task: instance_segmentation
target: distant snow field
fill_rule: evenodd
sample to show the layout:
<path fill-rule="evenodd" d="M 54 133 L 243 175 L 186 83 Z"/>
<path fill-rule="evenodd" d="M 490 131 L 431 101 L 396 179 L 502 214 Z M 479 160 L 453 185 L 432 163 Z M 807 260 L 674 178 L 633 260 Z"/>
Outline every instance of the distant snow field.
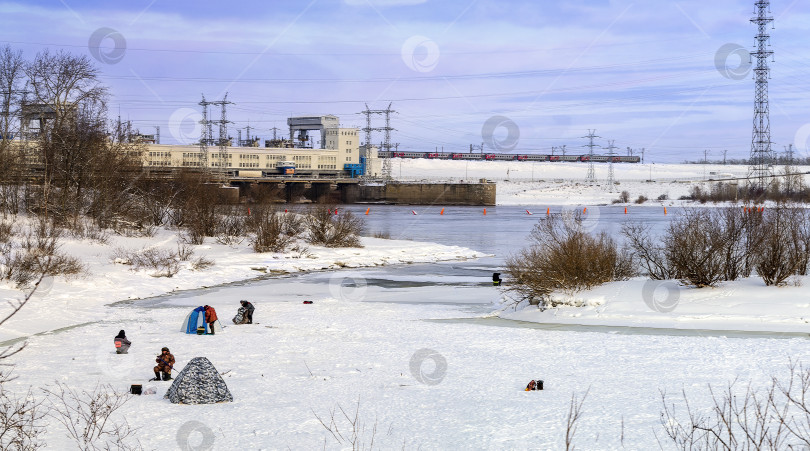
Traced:
<path fill-rule="evenodd" d="M 590 184 L 586 182 L 588 163 L 576 163 L 509 161 L 458 161 L 396 158 L 392 160 L 392 176 L 396 179 L 406 181 L 448 181 L 475 181 L 486 179 L 497 182 L 497 205 L 558 205 L 577 204 L 592 205 L 609 204 L 616 199 L 621 191 L 628 191 L 632 203 L 642 194 L 650 200 L 643 205 L 681 205 L 677 198 L 687 195 L 693 186 L 697 185 L 706 190 L 710 188 L 709 178 L 715 180 L 747 176 L 748 167 L 740 165 L 694 164 L 661 164 L 617 163 L 613 165 L 615 183 L 612 187 L 607 183 L 609 167 L 608 163 L 594 163 L 596 183 Z M 810 167 L 797 167 L 800 172 L 810 171 Z M 655 202 L 662 195 L 666 196 L 667 201 Z"/>

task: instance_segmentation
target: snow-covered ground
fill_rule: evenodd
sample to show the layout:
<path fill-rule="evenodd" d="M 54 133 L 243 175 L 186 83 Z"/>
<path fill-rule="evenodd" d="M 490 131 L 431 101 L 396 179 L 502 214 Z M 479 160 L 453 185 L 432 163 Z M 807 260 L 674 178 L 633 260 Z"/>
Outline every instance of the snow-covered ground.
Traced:
<path fill-rule="evenodd" d="M 367 237 L 362 238 L 363 248 L 329 248 L 303 245 L 301 251 L 281 254 L 269 253 L 254 253 L 247 240 L 232 246 L 219 244 L 209 238 L 204 245 L 192 246 L 195 258 L 201 256 L 213 261 L 214 266 L 198 271 L 192 270 L 188 262 L 181 265 L 182 270 L 170 278 L 152 276 L 156 271 L 146 270 L 132 271 L 130 266 L 114 263 L 113 257 L 117 249 L 138 250 L 148 247 L 176 251 L 181 244 L 180 232 L 161 230 L 152 238 L 134 238 L 111 236 L 109 243 L 105 244 L 84 240 L 66 239 L 61 248 L 62 252 L 80 258 L 87 270 L 85 275 L 67 279 L 63 277 L 47 278 L 25 307 L 0 329 L 0 341 L 107 318 L 111 311 L 103 306 L 117 301 L 155 296 L 166 293 L 251 279 L 265 275 L 369 266 L 421 263 L 475 258 L 484 255 L 467 248 L 401 240 L 389 240 Z M 1 283 L 0 288 L 0 299 L 19 299 L 24 295 L 10 283 Z M 0 315 L 9 310 L 5 304 L 0 310 Z"/>
<path fill-rule="evenodd" d="M 177 249 L 179 233 L 162 229 L 153 239 L 112 237 L 108 244 L 68 240 L 61 250 L 80 257 L 89 270 L 82 278 L 49 280 L 17 317 L 0 327 L 0 340 L 27 337 L 27 348 L 12 359 L 18 378 L 6 385 L 21 395 L 31 386 L 38 398 L 42 388 L 59 380 L 83 391 L 103 383 L 125 391 L 133 382 L 156 388 L 156 394 L 133 397 L 122 410 L 146 449 L 343 449 L 319 422 L 338 404 L 353 413 L 357 403 L 366 446 L 376 423 L 375 447 L 414 449 L 560 449 L 564 444 L 564 422 L 571 393 L 588 394 L 575 442 L 583 449 L 650 449 L 659 447 L 660 389 L 674 394 L 685 388 L 693 405 L 709 405 L 708 383 L 718 388 L 735 379 L 760 385 L 785 372 L 788 362 L 809 362 L 810 278 L 801 278 L 801 286 L 767 287 L 754 278 L 700 290 L 636 279 L 557 298 L 561 303 L 579 304 L 540 311 L 534 307 L 515 310 L 498 304 L 500 295 L 482 276 L 490 267 L 443 276 L 416 278 L 409 272 L 393 270 L 366 293 L 361 286 L 379 275 L 363 267 L 477 259 L 485 253 L 464 247 L 412 241 L 364 238 L 362 249 L 328 249 L 311 246 L 304 252 L 254 254 L 245 243 L 230 247 L 208 240 L 193 251 L 216 262 L 211 268 L 194 272 L 186 265 L 173 278 L 159 278 L 111 261 L 115 248 L 139 249 L 148 246 Z M 586 165 L 507 162 L 454 162 L 402 160 L 402 179 L 489 179 L 498 181 L 498 205 L 608 204 L 622 189 L 654 199 L 663 193 L 673 200 L 689 191 L 689 184 L 671 182 L 699 178 L 701 165 L 654 165 L 651 184 L 647 165 L 616 165 L 617 191 L 584 185 Z M 178 369 L 195 356 L 207 356 L 222 374 L 234 397 L 234 403 L 199 406 L 174 405 L 162 398 L 169 383 L 148 382 L 156 353 L 165 345 L 176 355 Z M 190 309 L 206 303 L 215 307 L 227 327 L 240 299 L 248 298 L 257 306 L 255 326 L 230 326 L 216 336 L 185 335 L 179 328 Z M 232 281 L 320 270 L 329 275 L 329 290 L 315 290 L 299 277 L 285 276 L 271 284 Z M 55 419 L 49 419 L 45 439 L 53 449 L 74 449 Z M 128 355 L 113 354 L 112 337 L 122 328 L 134 343 Z M 708 166 L 705 170 L 742 175 L 745 167 Z M 528 380 L 544 379 L 544 392 L 523 392 Z M 0 287 L 1 297 L 19 297 L 21 293 L 7 284 Z M 470 306 L 471 289 L 485 302 Z M 342 431 L 349 427 L 338 410 L 336 420 Z M 596 165 L 598 179 L 604 179 L 607 165 Z M 455 227 L 449 214 L 444 227 Z M 360 285 L 360 295 L 347 293 Z M 513 236 L 521 244 L 526 236 Z"/>
<path fill-rule="evenodd" d="M 767 287 L 760 278 L 754 277 L 732 282 L 726 282 L 715 288 L 699 288 L 681 286 L 675 281 L 657 281 L 639 278 L 624 282 L 609 283 L 593 289 L 571 294 L 558 293 L 553 296 L 556 306 L 542 311 L 535 307 L 506 307 L 499 314 L 500 318 L 541 323 L 613 326 L 672 329 L 726 331 L 745 331 L 796 334 L 810 338 L 810 276 L 793 278 L 793 282 L 801 286 Z"/>

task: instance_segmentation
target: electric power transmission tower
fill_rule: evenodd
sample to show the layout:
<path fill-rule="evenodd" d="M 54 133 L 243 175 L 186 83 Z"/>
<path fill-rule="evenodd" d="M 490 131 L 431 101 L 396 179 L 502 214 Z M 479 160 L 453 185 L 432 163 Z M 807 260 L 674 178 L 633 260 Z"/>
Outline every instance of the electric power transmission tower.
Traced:
<path fill-rule="evenodd" d="M 607 147 L 608 153 L 607 152 L 609 165 L 607 182 L 608 184 L 608 191 L 613 192 L 614 187 L 615 183 L 614 174 L 614 158 L 615 154 L 614 149 L 618 149 L 614 144 L 615 140 L 609 140 L 609 146 Z"/>
<path fill-rule="evenodd" d="M 753 124 L 752 143 L 748 173 L 750 186 L 761 190 L 767 188 L 772 179 L 772 163 L 773 157 L 771 149 L 769 114 L 768 83 L 770 70 L 767 59 L 773 54 L 769 42 L 770 37 L 767 31 L 767 25 L 773 21 L 773 17 L 769 16 L 769 0 L 756 0 L 757 16 L 750 20 L 758 26 L 756 38 L 757 46 L 756 51 L 749 53 L 757 59 L 754 70 L 755 86 L 755 106 Z"/>
<path fill-rule="evenodd" d="M 199 162 L 202 171 L 208 171 L 208 142 L 211 136 L 210 124 L 208 120 L 208 106 L 210 103 L 205 98 L 203 93 L 201 102 L 198 103 L 202 108 L 202 119 L 200 120 L 201 128 L 201 135 L 199 145 L 200 149 Z"/>
<path fill-rule="evenodd" d="M 561 148 L 562 155 L 565 156 L 566 154 L 566 145 L 562 145 Z"/>
<path fill-rule="evenodd" d="M 228 165 L 227 159 L 228 155 L 226 149 L 228 142 L 227 124 L 231 122 L 227 120 L 226 105 L 233 103 L 227 100 L 227 91 L 222 99 L 224 100 L 211 102 L 212 104 L 221 106 L 221 116 L 218 122 L 219 126 L 219 137 L 218 141 L 219 147 L 219 163 L 218 165 L 223 176 Z"/>
<path fill-rule="evenodd" d="M 160 144 L 160 126 L 155 126 L 156 131 L 155 136 L 155 144 Z"/>
<path fill-rule="evenodd" d="M 212 127 L 214 123 L 219 125 L 218 154 L 218 162 L 213 165 L 220 168 L 221 175 L 224 175 L 225 170 L 228 166 L 226 149 L 228 140 L 227 133 L 227 124 L 231 122 L 227 120 L 226 105 L 234 103 L 227 100 L 227 92 L 221 101 L 206 101 L 204 96 L 199 104 L 203 107 L 201 124 L 203 125 L 200 143 L 200 166 L 206 171 L 210 170 L 208 151 L 208 145 L 214 143 Z M 221 116 L 219 120 L 208 119 L 208 105 L 221 105 Z"/>
<path fill-rule="evenodd" d="M 792 165 L 794 161 L 794 157 L 793 144 L 789 144 L 788 146 L 785 146 L 787 159 L 787 165 Z"/>
<path fill-rule="evenodd" d="M 594 143 L 594 138 L 600 138 L 600 136 L 595 135 L 595 129 L 593 130 L 589 129 L 589 134 L 581 138 L 588 138 L 590 143 L 585 146 L 589 148 L 589 162 L 588 171 L 586 179 L 586 182 L 590 183 L 594 183 L 596 182 L 594 162 L 593 161 L 593 147 L 602 147 Z"/>
<path fill-rule="evenodd" d="M 382 160 L 381 174 L 384 180 L 388 181 L 392 179 L 391 152 L 392 145 L 391 142 L 391 131 L 396 130 L 390 126 L 390 114 L 397 112 L 391 109 L 391 102 L 385 110 L 371 110 L 366 103 L 366 109 L 361 113 L 366 115 L 366 127 L 362 130 L 365 132 L 366 146 L 366 161 L 369 161 L 369 152 L 371 152 L 371 131 L 384 131 L 384 140 L 381 144 L 381 148 L 384 152 Z M 371 127 L 371 114 L 381 114 L 385 116 L 385 127 Z"/>

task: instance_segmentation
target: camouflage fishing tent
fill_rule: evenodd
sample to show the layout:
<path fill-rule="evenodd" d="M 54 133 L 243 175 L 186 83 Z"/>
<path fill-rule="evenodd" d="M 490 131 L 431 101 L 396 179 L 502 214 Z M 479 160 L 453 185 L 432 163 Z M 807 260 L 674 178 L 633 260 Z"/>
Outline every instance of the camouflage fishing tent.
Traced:
<path fill-rule="evenodd" d="M 233 401 L 233 397 L 223 379 L 211 362 L 206 357 L 194 357 L 175 378 L 171 386 L 164 397 L 169 399 L 172 403 L 189 404 L 208 404 Z"/>

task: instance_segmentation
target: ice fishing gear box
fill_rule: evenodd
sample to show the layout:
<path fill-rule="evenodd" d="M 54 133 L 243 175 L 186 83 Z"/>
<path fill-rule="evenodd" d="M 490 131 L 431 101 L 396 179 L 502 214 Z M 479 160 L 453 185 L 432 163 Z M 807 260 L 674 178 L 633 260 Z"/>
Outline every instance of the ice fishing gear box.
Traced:
<path fill-rule="evenodd" d="M 201 326 L 202 327 L 198 327 L 196 331 L 197 335 L 201 335 L 205 334 L 205 327 Z"/>
<path fill-rule="evenodd" d="M 142 385 L 140 384 L 132 384 L 130 389 L 130 393 L 134 395 L 141 395 L 142 393 Z"/>

